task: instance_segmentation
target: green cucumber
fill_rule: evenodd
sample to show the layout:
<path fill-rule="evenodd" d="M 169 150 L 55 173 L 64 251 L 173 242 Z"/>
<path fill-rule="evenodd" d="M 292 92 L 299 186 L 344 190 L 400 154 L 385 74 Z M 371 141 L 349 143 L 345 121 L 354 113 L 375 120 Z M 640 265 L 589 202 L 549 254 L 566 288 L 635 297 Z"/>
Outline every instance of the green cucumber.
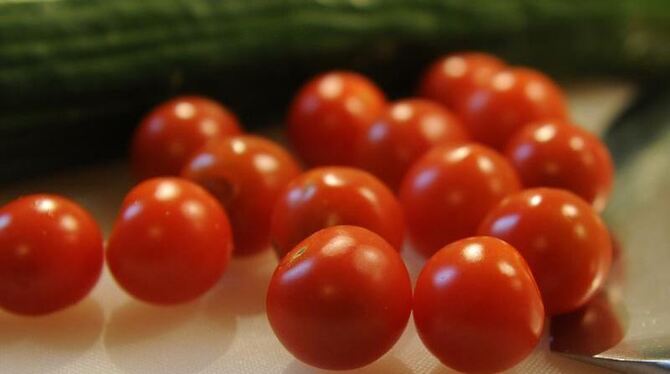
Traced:
<path fill-rule="evenodd" d="M 670 75 L 670 10 L 664 0 L 586 0 L 581 2 L 553 0 L 71 0 L 0 0 L 0 179 L 123 153 L 131 130 L 150 107 L 170 96 L 186 92 L 202 93 L 219 99 L 240 114 L 247 127 L 280 120 L 293 91 L 311 74 L 330 68 L 356 69 L 370 75 L 393 95 L 410 95 L 421 69 L 437 55 L 456 49 L 482 49 L 497 53 L 515 63 L 530 64 L 558 75 L 622 74 L 642 79 L 667 79 Z"/>

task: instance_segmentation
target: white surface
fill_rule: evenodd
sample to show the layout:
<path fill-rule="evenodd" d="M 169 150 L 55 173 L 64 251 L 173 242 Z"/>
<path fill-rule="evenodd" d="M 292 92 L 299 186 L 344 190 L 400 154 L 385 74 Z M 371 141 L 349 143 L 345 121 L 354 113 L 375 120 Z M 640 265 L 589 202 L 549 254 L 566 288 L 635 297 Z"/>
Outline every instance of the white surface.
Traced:
<path fill-rule="evenodd" d="M 154 307 L 134 301 L 115 285 L 106 271 L 91 296 L 75 307 L 43 318 L 29 318 L 17 317 L 0 311 L 0 373 L 201 373 L 302 373 L 321 372 L 297 362 L 278 342 L 271 331 L 264 313 L 265 288 L 276 263 L 273 253 L 269 251 L 254 257 L 233 260 L 220 284 L 199 301 L 178 307 Z M 37 192 L 59 193 L 74 199 L 90 210 L 99 221 L 103 229 L 108 232 L 124 194 L 133 185 L 124 164 L 115 164 L 38 180 L 24 182 L 0 188 L 0 204 L 23 194 Z M 593 83 L 570 86 L 570 101 L 574 118 L 596 132 L 600 132 L 632 94 L 630 86 Z M 357 371 L 363 373 L 421 373 L 438 374 L 451 373 L 426 351 L 420 342 L 410 318 L 407 330 L 393 350 L 372 365 Z M 582 364 L 549 352 L 546 337 L 533 354 L 510 372 L 555 373 L 605 372 L 604 370 Z M 410 250 L 404 250 L 404 256 L 413 279 L 418 273 L 424 260 Z"/>

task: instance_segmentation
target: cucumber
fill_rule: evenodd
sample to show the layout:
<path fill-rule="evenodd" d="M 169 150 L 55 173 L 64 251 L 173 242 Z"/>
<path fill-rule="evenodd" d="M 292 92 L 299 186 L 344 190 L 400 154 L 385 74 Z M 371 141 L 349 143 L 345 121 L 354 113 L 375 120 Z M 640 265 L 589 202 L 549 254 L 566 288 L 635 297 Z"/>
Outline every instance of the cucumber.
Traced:
<path fill-rule="evenodd" d="M 623 74 L 641 79 L 667 79 L 670 75 L 670 10 L 664 0 L 587 1 L 533 0 L 171 0 L 0 0 L 0 180 L 123 153 L 130 132 L 145 111 L 159 102 L 179 93 L 193 92 L 213 96 L 237 111 L 248 128 L 280 120 L 291 96 L 300 83 L 316 72 L 333 68 L 357 69 L 371 76 L 393 95 L 410 95 L 421 69 L 438 54 L 457 49 L 482 49 L 497 53 L 514 63 L 534 65 L 557 75 Z"/>

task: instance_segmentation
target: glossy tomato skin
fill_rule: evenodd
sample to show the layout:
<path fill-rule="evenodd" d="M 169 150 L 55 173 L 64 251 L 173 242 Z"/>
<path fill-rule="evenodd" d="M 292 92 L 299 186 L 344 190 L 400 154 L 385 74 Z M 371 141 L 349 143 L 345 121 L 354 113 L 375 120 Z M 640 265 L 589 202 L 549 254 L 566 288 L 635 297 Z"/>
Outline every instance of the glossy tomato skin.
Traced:
<path fill-rule="evenodd" d="M 178 176 L 191 154 L 211 139 L 238 134 L 242 133 L 237 117 L 220 104 L 207 98 L 194 96 L 183 96 L 168 101 L 153 109 L 142 121 L 134 134 L 131 147 L 131 153 L 133 172 L 138 179 L 145 179 L 160 176 Z"/>
<path fill-rule="evenodd" d="M 366 135 L 360 138 L 357 148 L 357 166 L 369 171 L 383 181 L 394 191 L 398 189 L 404 175 L 411 165 L 415 161 L 433 146 L 448 143 L 465 143 L 469 138 L 459 119 L 440 104 L 424 99 L 414 99 L 400 100 L 391 104 L 382 115 L 368 130 Z"/>
<path fill-rule="evenodd" d="M 421 158 L 410 168 L 403 181 L 399 195 L 407 223 L 409 239 L 416 250 L 428 257 L 448 243 L 474 235 L 479 224 L 489 210 L 508 194 L 516 192 L 520 189 L 520 183 L 512 167 L 504 157 L 492 149 L 478 144 L 471 143 L 459 146 L 444 145 L 436 147 Z"/>
<path fill-rule="evenodd" d="M 233 232 L 235 255 L 248 255 L 270 248 L 270 227 L 272 211 L 276 200 L 286 185 L 300 173 L 300 167 L 290 154 L 276 143 L 257 136 L 243 135 L 210 142 L 196 152 L 183 171 L 182 176 L 203 186 L 219 200 L 228 213 Z"/>
<path fill-rule="evenodd" d="M 340 165 L 351 165 L 354 161 L 354 149 L 357 140 L 383 111 L 386 105 L 386 100 L 382 91 L 372 82 L 360 74 L 344 71 L 333 71 L 316 77 L 305 84 L 293 99 L 287 118 L 289 139 L 301 159 L 311 166 Z"/>
<path fill-rule="evenodd" d="M 471 237 L 450 244 L 438 251 L 426 264 L 419 276 L 415 285 L 413 314 L 418 333 L 425 346 L 445 365 L 461 372 L 498 372 L 513 366 L 525 358 L 537 344 L 542 332 L 545 316 L 540 294 L 528 266 L 515 249 L 503 241 L 489 237 Z"/>
<path fill-rule="evenodd" d="M 611 242 L 608 230 L 589 204 L 577 196 L 565 190 L 546 188 L 527 189 L 502 201 L 490 211 L 478 230 L 479 234 L 495 236 L 509 243 L 516 248 L 527 261 L 541 291 L 547 314 L 552 315 L 572 311 L 585 304 L 589 299 L 603 284 L 610 268 L 612 256 Z"/>
<path fill-rule="evenodd" d="M 425 72 L 421 80 L 419 90 L 421 96 L 438 102 L 453 110 L 459 110 L 465 103 L 465 99 L 475 90 L 486 85 L 493 75 L 505 68 L 505 62 L 492 55 L 480 52 L 460 52 L 441 57 L 432 64 Z"/>
<path fill-rule="evenodd" d="M 488 84 L 474 91 L 467 97 L 467 101 L 459 113 L 472 137 L 477 141 L 498 149 L 503 149 L 511 137 L 526 124 L 535 121 L 551 119 L 563 120 L 567 119 L 567 109 L 565 97 L 560 87 L 547 76 L 535 70 L 524 68 L 508 68 L 497 73 L 489 80 Z"/>
<path fill-rule="evenodd" d="M 267 294 L 267 316 L 276 335 L 283 345 L 298 359 L 310 365 L 325 369 L 352 369 L 364 366 L 379 358 L 393 346 L 405 328 L 410 314 L 412 298 L 410 278 L 402 259 L 393 247 L 376 234 L 363 228 L 351 226 L 336 226 L 321 230 L 305 239 L 283 258 L 272 277 Z"/>
<path fill-rule="evenodd" d="M 109 239 L 106 253 L 109 268 L 117 283 L 131 295 L 142 301 L 158 304 L 175 304 L 193 300 L 211 288 L 220 278 L 229 260 L 233 248 L 230 226 L 225 212 L 216 199 L 198 185 L 181 178 L 162 177 L 150 179 L 134 187 L 126 197 Z"/>
<path fill-rule="evenodd" d="M 276 251 L 280 258 L 306 237 L 323 228 L 338 225 L 350 225 L 361 226 L 374 232 L 381 236 L 400 252 L 404 237 L 404 220 L 401 206 L 391 191 L 380 181 L 372 175 L 362 170 L 346 167 L 324 167 L 310 170 L 302 174 L 289 183 L 277 201 L 273 213 L 271 229 L 272 240 Z"/>
<path fill-rule="evenodd" d="M 592 204 L 596 211 L 601 212 L 605 207 L 613 186 L 614 170 L 612 158 L 606 146 L 595 136 L 583 129 L 563 121 L 539 121 L 526 126 L 512 137 L 506 148 L 505 154 L 515 167 L 525 187 L 553 187 L 566 189 L 573 192 Z"/>
<path fill-rule="evenodd" d="M 87 295 L 97 282 L 103 265 L 103 239 L 99 227 L 90 214 L 74 202 L 59 196 L 42 194 L 26 196 L 15 200 L 0 208 L 0 307 L 14 313 L 26 315 L 42 315 L 54 312 L 74 304 Z"/>

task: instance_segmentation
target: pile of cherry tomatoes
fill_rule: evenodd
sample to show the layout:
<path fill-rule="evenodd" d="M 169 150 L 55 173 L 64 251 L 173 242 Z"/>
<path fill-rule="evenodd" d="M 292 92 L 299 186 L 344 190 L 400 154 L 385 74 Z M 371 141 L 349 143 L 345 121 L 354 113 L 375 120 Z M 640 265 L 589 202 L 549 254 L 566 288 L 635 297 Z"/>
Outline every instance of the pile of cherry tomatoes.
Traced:
<path fill-rule="evenodd" d="M 535 348 L 547 316 L 572 311 L 585 304 L 603 284 L 610 266 L 612 253 L 609 234 L 600 217 L 612 188 L 613 166 L 608 150 L 596 137 L 569 122 L 563 91 L 549 78 L 532 69 L 507 66 L 503 61 L 484 53 L 460 53 L 443 57 L 427 69 L 420 83 L 420 97 L 390 102 L 374 83 L 354 72 L 331 72 L 313 78 L 295 95 L 287 119 L 289 141 L 303 165 L 278 143 L 243 132 L 235 116 L 220 104 L 201 97 L 179 97 L 154 109 L 137 128 L 132 145 L 132 169 L 141 182 L 127 194 L 106 245 L 94 219 L 73 201 L 55 195 L 24 196 L 0 208 L 0 307 L 17 314 L 44 315 L 79 302 L 90 291 L 100 275 L 104 257 L 116 283 L 137 299 L 156 304 L 180 304 L 199 297 L 219 281 L 232 255 L 243 256 L 274 248 L 280 260 L 267 291 L 267 317 L 279 341 L 297 358 L 313 366 L 329 369 L 353 369 L 374 362 L 393 346 L 405 328 L 411 313 L 424 346 L 446 365 L 463 372 L 497 372 L 517 364 Z M 405 242 L 428 259 L 414 287 L 400 254 Z"/>

